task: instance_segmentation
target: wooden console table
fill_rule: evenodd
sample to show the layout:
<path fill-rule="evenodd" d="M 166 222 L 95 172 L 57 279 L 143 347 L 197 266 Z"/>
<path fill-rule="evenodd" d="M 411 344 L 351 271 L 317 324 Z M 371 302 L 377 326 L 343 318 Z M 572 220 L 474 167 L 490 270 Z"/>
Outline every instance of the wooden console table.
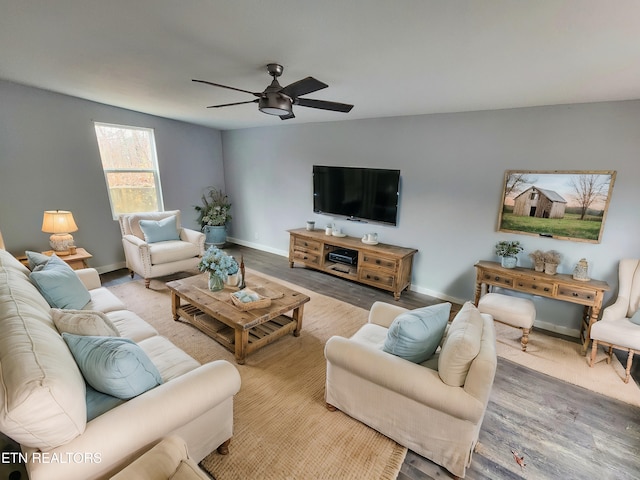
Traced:
<path fill-rule="evenodd" d="M 480 261 L 475 265 L 476 269 L 475 302 L 476 307 L 481 296 L 492 287 L 498 287 L 558 300 L 583 305 L 584 309 L 581 325 L 580 339 L 582 343 L 582 353 L 585 354 L 590 341 L 589 336 L 591 325 L 597 321 L 602 307 L 604 292 L 609 290 L 610 286 L 606 282 L 597 280 L 583 281 L 575 280 L 571 275 L 565 274 L 548 275 L 529 269 L 518 267 L 511 269 L 504 268 L 499 263 L 487 261 Z"/>
<path fill-rule="evenodd" d="M 325 234 L 324 230 L 317 230 L 296 229 L 289 230 L 290 236 L 289 261 L 292 268 L 296 262 L 311 268 L 337 276 L 392 292 L 397 301 L 400 297 L 401 292 L 409 287 L 411 282 L 412 264 L 413 256 L 418 250 L 414 249 L 384 244 L 369 245 L 362 242 L 360 238 L 346 236 L 340 237 Z M 328 254 L 334 251 L 345 248 L 357 252 L 357 259 L 354 265 L 339 263 L 328 260 Z"/>

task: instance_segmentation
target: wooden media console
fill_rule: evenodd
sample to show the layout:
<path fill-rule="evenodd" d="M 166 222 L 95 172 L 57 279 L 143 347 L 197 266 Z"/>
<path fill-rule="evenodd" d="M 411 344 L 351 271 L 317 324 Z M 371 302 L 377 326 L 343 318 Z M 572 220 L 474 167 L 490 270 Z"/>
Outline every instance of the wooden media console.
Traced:
<path fill-rule="evenodd" d="M 291 268 L 296 263 L 337 276 L 392 292 L 397 301 L 400 297 L 401 292 L 410 286 L 411 280 L 413 256 L 417 253 L 416 249 L 402 247 L 380 243 L 375 245 L 369 245 L 362 242 L 359 238 L 347 236 L 339 237 L 325 234 L 324 230 L 293 229 L 288 231 L 290 235 L 289 260 Z M 348 249 L 357 252 L 357 261 L 352 265 L 328 260 L 329 254 L 342 249 Z"/>

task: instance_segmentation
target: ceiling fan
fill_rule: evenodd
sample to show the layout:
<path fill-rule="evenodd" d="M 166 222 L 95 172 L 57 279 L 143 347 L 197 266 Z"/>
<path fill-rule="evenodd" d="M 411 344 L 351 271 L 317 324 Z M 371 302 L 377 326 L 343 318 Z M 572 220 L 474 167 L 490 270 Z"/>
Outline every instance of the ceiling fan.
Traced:
<path fill-rule="evenodd" d="M 328 85 L 311 77 L 307 77 L 284 87 L 280 85 L 277 79 L 283 72 L 283 66 L 271 62 L 267 67 L 267 71 L 273 78 L 271 83 L 263 92 L 255 92 L 202 80 L 193 79 L 192 81 L 229 89 L 251 94 L 257 98 L 253 100 L 217 105 L 208 106 L 207 108 L 217 108 L 250 103 L 258 103 L 260 112 L 278 116 L 283 120 L 295 118 L 292 108 L 293 104 L 306 107 L 341 112 L 348 113 L 354 105 L 328 101 L 304 98 L 299 97 L 328 87 Z"/>

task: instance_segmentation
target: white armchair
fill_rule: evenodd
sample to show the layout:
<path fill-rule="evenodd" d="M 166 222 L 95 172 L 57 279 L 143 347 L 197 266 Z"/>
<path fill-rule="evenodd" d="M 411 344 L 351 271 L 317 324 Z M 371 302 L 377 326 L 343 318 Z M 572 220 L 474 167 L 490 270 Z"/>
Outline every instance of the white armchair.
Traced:
<path fill-rule="evenodd" d="M 626 368 L 626 375 L 624 382 L 628 384 L 634 353 L 640 350 L 640 326 L 629 319 L 640 309 L 640 259 L 622 259 L 619 264 L 619 285 L 618 296 L 616 302 L 603 310 L 602 319 L 591 326 L 590 337 L 593 343 L 589 365 L 593 367 L 599 343 L 608 347 L 608 363 L 610 363 L 613 348 L 625 350 L 629 353 Z"/>
<path fill-rule="evenodd" d="M 464 477 L 477 441 L 492 387 L 497 364 L 495 330 L 492 317 L 487 314 L 480 314 L 472 303 L 467 303 L 446 330 L 440 349 L 436 355 L 422 364 L 417 364 L 382 350 L 390 325 L 397 316 L 407 310 L 399 306 L 377 302 L 371 308 L 368 322 L 349 339 L 335 336 L 329 339 L 324 349 L 327 364 L 325 397 L 329 410 L 339 410 L 421 455 L 444 467 L 456 476 Z M 444 349 L 448 336 L 451 340 L 451 347 L 445 355 Z M 466 347 L 474 343 L 475 353 Z"/>
<path fill-rule="evenodd" d="M 205 234 L 181 226 L 179 209 L 174 211 L 121 214 L 119 220 L 127 268 L 131 271 L 131 277 L 136 273 L 145 279 L 145 287 L 149 288 L 150 279 L 196 268 L 200 258 L 204 252 Z M 148 243 L 140 226 L 140 220 L 160 221 L 174 215 L 176 216 L 176 227 L 180 239 L 154 242 Z"/>

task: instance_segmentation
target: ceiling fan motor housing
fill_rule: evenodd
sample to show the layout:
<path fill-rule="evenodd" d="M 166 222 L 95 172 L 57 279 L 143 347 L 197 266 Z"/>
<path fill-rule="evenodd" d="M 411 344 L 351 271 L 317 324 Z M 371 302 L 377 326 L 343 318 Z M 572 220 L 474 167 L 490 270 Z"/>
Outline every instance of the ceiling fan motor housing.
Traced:
<path fill-rule="evenodd" d="M 259 98 L 259 110 L 264 113 L 280 116 L 290 114 L 292 111 L 292 101 L 288 96 L 275 92 L 266 92 L 263 96 Z"/>

